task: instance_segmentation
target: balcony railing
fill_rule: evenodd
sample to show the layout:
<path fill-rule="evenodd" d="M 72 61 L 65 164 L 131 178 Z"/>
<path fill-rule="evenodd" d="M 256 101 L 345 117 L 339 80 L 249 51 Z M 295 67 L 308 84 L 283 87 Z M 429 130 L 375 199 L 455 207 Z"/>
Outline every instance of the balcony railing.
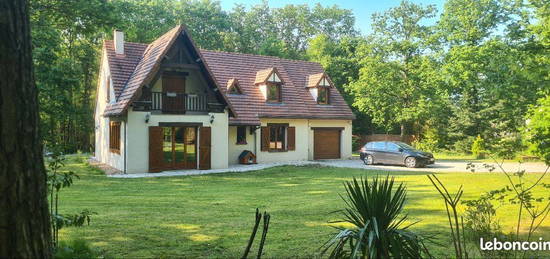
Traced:
<path fill-rule="evenodd" d="M 139 110 L 161 111 L 164 113 L 184 113 L 188 111 L 204 112 L 208 111 L 208 95 L 185 94 L 181 93 L 159 92 L 151 92 L 150 98 L 146 97 L 139 101 Z"/>

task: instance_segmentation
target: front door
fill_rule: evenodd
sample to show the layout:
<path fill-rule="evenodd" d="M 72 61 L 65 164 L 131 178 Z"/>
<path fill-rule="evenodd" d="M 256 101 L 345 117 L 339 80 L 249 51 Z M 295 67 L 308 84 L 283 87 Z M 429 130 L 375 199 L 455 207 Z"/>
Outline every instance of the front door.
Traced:
<path fill-rule="evenodd" d="M 150 171 L 155 172 L 164 170 L 187 169 L 197 169 L 197 127 L 150 127 L 150 136 L 149 163 Z"/>

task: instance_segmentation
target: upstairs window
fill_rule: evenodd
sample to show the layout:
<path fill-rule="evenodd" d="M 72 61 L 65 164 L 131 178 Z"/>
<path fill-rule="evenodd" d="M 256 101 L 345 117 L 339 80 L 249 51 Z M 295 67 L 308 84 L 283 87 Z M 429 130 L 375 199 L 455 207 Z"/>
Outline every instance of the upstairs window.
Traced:
<path fill-rule="evenodd" d="M 265 69 L 256 72 L 256 78 L 254 84 L 260 86 L 260 90 L 268 103 L 278 103 L 282 102 L 282 86 L 285 84 L 277 69 L 273 67 Z"/>
<path fill-rule="evenodd" d="M 319 86 L 318 89 L 317 103 L 320 104 L 329 104 L 329 89 L 330 88 L 326 87 Z"/>
<path fill-rule="evenodd" d="M 317 74 L 313 74 L 309 76 L 306 84 L 306 88 L 308 88 L 312 96 L 318 104 L 325 105 L 330 103 L 330 88 L 333 86 L 328 77 L 325 73 L 319 73 Z"/>
<path fill-rule="evenodd" d="M 246 126 L 238 126 L 237 129 L 237 135 L 236 144 L 239 145 L 245 145 L 247 144 L 246 137 Z"/>
<path fill-rule="evenodd" d="M 266 85 L 267 89 L 267 102 L 280 102 L 282 101 L 281 90 L 281 84 L 269 83 Z"/>
<path fill-rule="evenodd" d="M 233 78 L 229 80 L 227 86 L 227 91 L 229 94 L 233 94 L 238 95 L 243 94 L 243 93 L 239 84 L 238 80 L 234 78 Z"/>
<path fill-rule="evenodd" d="M 109 138 L 109 148 L 112 153 L 115 153 L 120 154 L 120 135 L 121 123 L 117 121 L 112 121 L 111 123 L 110 121 Z"/>

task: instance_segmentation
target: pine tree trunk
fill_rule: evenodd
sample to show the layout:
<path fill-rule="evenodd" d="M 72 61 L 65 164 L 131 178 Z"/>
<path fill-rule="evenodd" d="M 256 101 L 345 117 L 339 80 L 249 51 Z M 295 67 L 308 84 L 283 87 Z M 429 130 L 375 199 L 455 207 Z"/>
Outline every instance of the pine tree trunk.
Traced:
<path fill-rule="evenodd" d="M 38 128 L 39 123 L 37 91 L 34 80 L 31 51 L 30 26 L 28 4 L 27 0 L 1 0 L 0 5 L 0 258 L 51 258 L 51 246 L 48 207 L 47 203 L 46 176 L 42 154 L 42 143 L 40 139 Z"/>
<path fill-rule="evenodd" d="M 403 143 L 405 136 L 405 125 L 402 123 L 400 126 L 400 138 Z"/>

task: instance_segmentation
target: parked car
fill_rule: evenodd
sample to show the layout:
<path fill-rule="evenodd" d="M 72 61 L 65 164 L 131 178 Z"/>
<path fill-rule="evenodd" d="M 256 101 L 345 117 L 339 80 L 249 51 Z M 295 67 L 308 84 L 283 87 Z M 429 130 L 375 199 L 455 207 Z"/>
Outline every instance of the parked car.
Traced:
<path fill-rule="evenodd" d="M 378 164 L 387 164 L 404 165 L 408 167 L 421 167 L 436 163 L 432 153 L 417 150 L 406 143 L 394 141 L 378 141 L 376 142 L 370 142 L 361 148 L 360 155 L 361 160 L 367 165 Z"/>

